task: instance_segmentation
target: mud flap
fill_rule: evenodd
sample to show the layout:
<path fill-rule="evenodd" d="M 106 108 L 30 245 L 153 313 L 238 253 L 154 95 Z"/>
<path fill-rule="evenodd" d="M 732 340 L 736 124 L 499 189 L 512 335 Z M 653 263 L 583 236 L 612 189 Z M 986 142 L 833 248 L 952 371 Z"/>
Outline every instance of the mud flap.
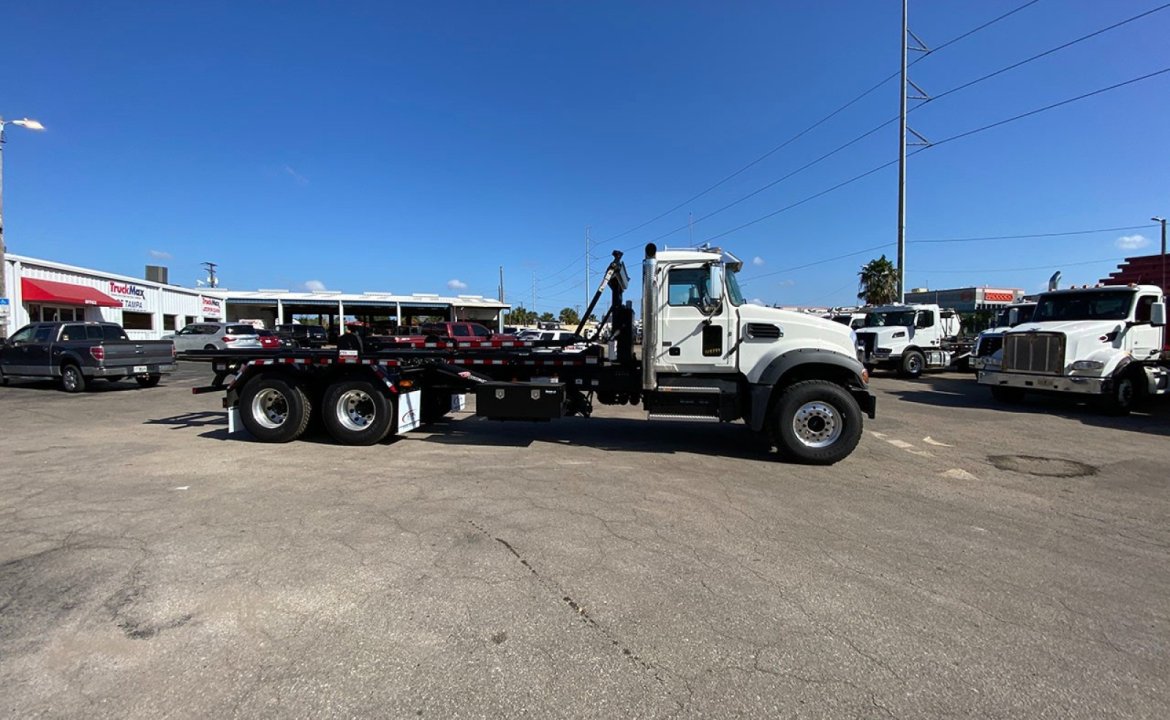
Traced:
<path fill-rule="evenodd" d="M 417 390 L 399 394 L 395 403 L 397 420 L 395 434 L 403 434 L 419 427 L 422 421 L 421 401 L 422 397 L 422 390 Z"/>
<path fill-rule="evenodd" d="M 228 422 L 228 433 L 233 434 L 243 429 L 241 421 L 240 412 L 238 407 L 232 407 L 227 410 Z"/>

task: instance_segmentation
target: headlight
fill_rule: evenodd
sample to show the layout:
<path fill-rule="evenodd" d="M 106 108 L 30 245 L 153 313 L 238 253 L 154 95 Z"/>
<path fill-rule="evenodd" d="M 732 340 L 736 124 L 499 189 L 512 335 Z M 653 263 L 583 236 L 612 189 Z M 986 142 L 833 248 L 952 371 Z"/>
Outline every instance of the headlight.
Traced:
<path fill-rule="evenodd" d="M 1076 361 L 1072 364 L 1072 369 L 1078 371 L 1099 371 L 1103 369 L 1105 365 L 1104 362 L 1088 360 L 1082 360 Z"/>

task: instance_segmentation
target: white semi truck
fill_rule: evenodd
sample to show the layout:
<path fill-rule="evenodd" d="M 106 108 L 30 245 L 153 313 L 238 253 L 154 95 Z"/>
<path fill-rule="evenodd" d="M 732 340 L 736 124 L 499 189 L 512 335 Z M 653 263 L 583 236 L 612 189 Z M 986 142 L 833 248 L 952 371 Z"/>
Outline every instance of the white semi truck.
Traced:
<path fill-rule="evenodd" d="M 1036 306 L 1036 302 L 1018 302 L 1010 305 L 1000 310 L 995 319 L 995 323 L 993 327 L 983 331 L 977 336 L 971 355 L 971 368 L 977 371 L 989 367 L 997 366 L 999 356 L 995 354 L 1002 348 L 1003 336 L 1008 330 L 1022 323 L 1030 321 Z"/>
<path fill-rule="evenodd" d="M 867 368 L 879 368 L 895 370 L 903 377 L 916 378 L 928 369 L 944 369 L 969 355 L 970 343 L 962 339 L 960 316 L 953 310 L 943 308 L 936 304 L 896 304 L 868 308 L 865 317 L 865 326 L 856 331 L 859 355 Z"/>
<path fill-rule="evenodd" d="M 1003 347 L 991 356 L 978 375 L 978 382 L 989 387 L 996 400 L 1018 403 L 1029 392 L 1038 391 L 1079 396 L 1099 401 L 1107 410 L 1124 415 L 1144 398 L 1170 392 L 1170 372 L 1165 345 L 1166 308 L 1160 287 L 1148 285 L 1084 287 L 1042 293 L 1030 322 L 1023 323 L 1003 334 Z"/>
<path fill-rule="evenodd" d="M 735 277 L 743 264 L 731 254 L 712 248 L 660 251 L 650 243 L 643 264 L 642 308 L 643 338 L 641 358 L 634 352 L 634 310 L 621 299 L 629 281 L 620 251 L 616 253 L 584 318 L 590 315 L 607 286 L 613 294 L 611 306 L 601 323 L 613 328 L 611 341 L 570 350 L 584 340 L 579 326 L 573 338 L 554 340 L 406 338 L 345 335 L 336 350 L 290 349 L 192 352 L 213 364 L 215 379 L 195 392 L 223 391 L 231 429 L 240 424 L 262 442 L 287 442 L 301 435 L 315 414 L 335 440 L 344 444 L 369 445 L 442 416 L 451 407 L 453 395 L 474 391 L 477 415 L 500 420 L 550 420 L 569 415 L 590 416 L 595 400 L 606 405 L 642 405 L 650 419 L 693 422 L 741 422 L 750 429 L 766 434 L 789 460 L 828 465 L 849 456 L 862 436 L 863 415 L 875 416 L 875 399 L 867 389 L 868 373 L 858 359 L 851 329 L 822 318 L 750 304 L 744 299 Z"/>

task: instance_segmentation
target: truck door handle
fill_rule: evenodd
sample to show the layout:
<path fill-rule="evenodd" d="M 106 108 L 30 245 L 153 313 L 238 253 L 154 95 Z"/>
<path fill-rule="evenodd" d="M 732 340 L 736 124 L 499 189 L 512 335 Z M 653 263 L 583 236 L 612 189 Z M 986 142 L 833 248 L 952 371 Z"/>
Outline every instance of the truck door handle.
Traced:
<path fill-rule="evenodd" d="M 678 347 L 671 347 L 668 351 L 669 356 L 677 356 L 681 355 L 681 349 Z"/>

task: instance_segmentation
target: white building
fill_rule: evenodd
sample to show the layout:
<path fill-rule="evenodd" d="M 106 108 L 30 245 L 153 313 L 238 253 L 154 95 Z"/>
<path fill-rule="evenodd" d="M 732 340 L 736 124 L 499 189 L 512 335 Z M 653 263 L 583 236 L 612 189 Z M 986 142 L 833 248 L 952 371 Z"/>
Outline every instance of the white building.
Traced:
<path fill-rule="evenodd" d="M 193 289 L 18 255 L 6 254 L 4 268 L 8 305 L 0 308 L 0 318 L 8 310 L 4 338 L 29 322 L 73 320 L 111 321 L 121 324 L 132 339 L 157 339 L 194 322 L 216 321 L 261 320 L 266 327 L 293 321 L 294 315 L 315 317 L 336 328 L 344 318 L 375 319 L 391 318 L 406 323 L 417 317 L 478 321 L 492 328 L 502 329 L 502 318 L 509 305 L 480 296 L 462 295 L 451 297 L 432 294 L 399 295 L 388 292 L 343 293 L 334 291 L 294 292 L 283 290 L 235 291 L 209 288 Z"/>
<path fill-rule="evenodd" d="M 185 288 L 13 254 L 6 254 L 3 270 L 8 297 L 6 337 L 27 323 L 41 321 L 85 320 L 115 322 L 123 326 L 131 339 L 156 339 L 194 322 L 221 320 L 224 316 L 223 298 L 204 294 L 198 290 Z"/>

